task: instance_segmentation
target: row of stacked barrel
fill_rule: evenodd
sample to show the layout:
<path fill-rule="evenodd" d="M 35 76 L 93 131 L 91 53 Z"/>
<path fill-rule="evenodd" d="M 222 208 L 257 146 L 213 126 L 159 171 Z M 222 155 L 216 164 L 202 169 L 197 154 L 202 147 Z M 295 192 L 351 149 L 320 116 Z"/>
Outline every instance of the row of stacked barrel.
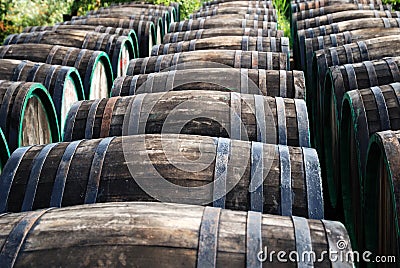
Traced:
<path fill-rule="evenodd" d="M 172 21 L 179 20 L 179 5 L 172 3 L 168 6 L 133 3 L 109 8 L 110 13 L 105 20 L 86 20 L 74 18 L 70 21 L 53 26 L 37 26 L 24 28 L 24 33 L 11 35 L 4 40 L 4 45 L 0 47 L 0 63 L 2 67 L 0 71 L 1 112 L 0 127 L 5 133 L 0 135 L 2 141 L 0 171 L 8 157 L 7 142 L 10 152 L 21 146 L 32 144 L 45 144 L 51 142 L 58 142 L 63 133 L 67 113 L 74 102 L 81 100 L 86 100 L 109 97 L 114 79 L 126 74 L 128 64 L 130 60 L 141 55 L 148 55 L 153 45 L 160 41 L 166 31 L 166 26 Z M 125 8 L 129 8 L 131 16 L 127 18 L 113 19 L 116 13 L 121 13 Z"/>
<path fill-rule="evenodd" d="M 317 152 L 311 146 L 307 107 L 304 99 L 307 95 L 303 71 L 290 71 L 289 41 L 277 27 L 276 12 L 271 2 L 215 0 L 207 3 L 187 20 L 171 23 L 162 43 L 149 49 L 151 56 L 132 59 L 127 65 L 126 75 L 114 80 L 110 98 L 76 101 L 67 113 L 62 142 L 18 148 L 11 156 L 0 175 L 0 213 L 16 212 L 1 216 L 5 238 L 0 255 L 1 266 L 23 265 L 38 266 L 44 263 L 56 266 L 108 265 L 185 267 L 189 266 L 206 267 L 224 266 L 235 267 L 261 267 L 263 261 L 279 265 L 283 257 L 299 266 L 353 267 L 352 258 L 324 259 L 328 250 L 348 255 L 352 246 L 342 247 L 350 240 L 342 223 L 325 220 L 321 172 Z M 98 10 L 88 15 L 97 17 L 76 18 L 72 21 L 104 20 L 104 27 L 110 20 L 123 21 L 135 15 L 129 5 Z M 93 203 L 140 201 L 135 203 L 92 204 Z M 311 253 L 317 255 L 319 260 L 308 257 Z M 277 255 L 267 253 L 273 251 L 286 253 Z M 102 18 L 111 14 L 117 18 Z"/>
<path fill-rule="evenodd" d="M 305 73 L 308 92 L 307 99 L 312 124 L 313 142 L 318 151 L 326 180 L 326 194 L 329 208 L 344 221 L 351 237 L 353 248 L 370 251 L 377 255 L 394 256 L 400 259 L 399 206 L 399 186 L 398 159 L 400 152 L 398 141 L 399 134 L 388 130 L 399 130 L 400 106 L 400 86 L 399 59 L 400 48 L 397 43 L 400 37 L 400 13 L 379 1 L 326 0 L 328 1 L 297 1 L 292 3 L 292 34 L 294 41 L 295 61 Z"/>

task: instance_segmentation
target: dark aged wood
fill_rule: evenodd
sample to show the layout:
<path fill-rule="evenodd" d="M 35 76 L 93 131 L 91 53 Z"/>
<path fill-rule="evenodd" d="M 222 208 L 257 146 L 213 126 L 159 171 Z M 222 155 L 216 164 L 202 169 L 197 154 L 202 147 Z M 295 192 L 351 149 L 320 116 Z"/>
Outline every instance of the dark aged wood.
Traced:
<path fill-rule="evenodd" d="M 48 31 L 28 33 L 24 33 L 11 35 L 4 40 L 4 45 L 17 44 L 32 43 L 43 44 L 58 45 L 98 51 L 105 51 L 110 58 L 114 73 L 114 77 L 118 77 L 126 74 L 127 65 L 130 59 L 134 59 L 134 50 L 132 40 L 126 36 L 110 35 L 111 34 L 72 30 L 57 30 L 55 31 Z"/>
<path fill-rule="evenodd" d="M 320 172 L 318 158 L 314 149 L 255 143 L 199 136 L 166 134 L 162 135 L 141 135 L 91 140 L 35 146 L 28 150 L 21 148 L 11 156 L 10 161 L 18 165 L 5 165 L 2 176 L 2 191 L 0 195 L 0 211 L 17 212 L 49 207 L 55 191 L 58 179 L 64 183 L 60 201 L 57 206 L 68 206 L 98 202 L 143 201 L 159 201 L 203 205 L 212 204 L 215 197 L 216 181 L 223 178 L 218 177 L 218 166 L 223 165 L 226 171 L 225 178 L 226 189 L 221 194 L 224 198 L 223 207 L 238 210 L 251 210 L 253 200 L 251 190 L 255 186 L 261 190 L 260 211 L 279 215 L 294 215 L 317 219 L 322 219 L 324 215 Z M 218 148 L 225 140 L 229 143 L 225 163 L 219 155 Z M 183 188 L 176 191 L 172 185 L 167 187 L 156 181 L 160 179 Z M 255 165 L 256 147 L 260 148 L 260 165 Z M 287 178 L 289 180 L 288 193 L 281 190 Z M 145 185 L 154 191 L 149 193 L 143 185 L 144 180 L 155 182 Z M 60 172 L 63 163 L 69 166 L 65 174 Z M 256 172 L 260 172 L 261 184 L 256 184 Z M 63 162 L 67 154 L 70 154 L 67 163 Z M 174 195 L 167 194 L 169 190 L 174 191 Z M 68 148 L 75 148 L 71 155 Z M 305 190 L 312 187 L 315 191 Z M 284 199 L 288 194 L 290 198 Z"/>
<path fill-rule="evenodd" d="M 257 261 L 257 254 L 268 245 L 268 253 L 275 252 L 296 252 L 298 256 L 302 256 L 304 250 L 312 248 L 317 256 L 321 256 L 323 251 L 339 251 L 336 245 L 340 239 L 348 241 L 348 235 L 343 225 L 338 222 L 322 220 L 308 220 L 298 217 L 286 217 L 250 212 L 240 212 L 209 207 L 166 203 L 126 202 L 122 203 L 101 204 L 10 214 L 2 216 L 0 245 L 5 245 L 13 257 L 9 259 L 2 256 L 1 261 L 15 262 L 15 267 L 43 267 L 43 260 L 46 260 L 46 265 L 57 267 L 72 266 L 98 266 L 99 264 L 114 267 L 202 267 L 198 265 L 206 261 L 208 267 L 250 267 L 246 264 L 251 260 L 257 267 L 263 265 Z M 318 262 L 318 267 L 353 267 L 353 263 L 336 261 L 333 266 L 326 257 L 323 262 Z M 279 266 L 278 254 L 274 254 L 270 264 Z M 10 247 L 10 237 L 18 237 L 16 247 Z M 24 228 L 16 228 L 25 224 L 29 220 L 36 223 Z M 286 262 L 285 267 L 297 267 L 297 262 Z M 350 246 L 342 252 L 345 256 L 352 250 Z M 289 259 L 287 253 L 284 258 Z"/>
<path fill-rule="evenodd" d="M 374 133 L 386 130 L 400 130 L 400 83 L 393 84 L 359 90 L 348 91 L 344 97 L 340 127 L 340 155 L 342 190 L 345 211 L 346 221 L 349 227 L 349 232 L 355 238 L 359 245 L 364 245 L 364 235 L 363 222 L 368 219 L 363 217 L 361 200 L 362 200 L 361 190 L 363 186 L 362 183 L 365 177 L 365 171 L 368 145 L 369 139 Z"/>
<path fill-rule="evenodd" d="M 324 25 L 328 25 L 334 23 L 345 21 L 358 19 L 365 18 L 379 18 L 383 17 L 388 18 L 399 18 L 400 14 L 399 12 L 391 11 L 393 12 L 387 11 L 389 10 L 384 11 L 370 10 L 352 10 L 350 11 L 344 11 L 331 14 L 323 15 L 303 20 L 297 22 L 296 28 L 299 30 L 318 27 Z"/>
<path fill-rule="evenodd" d="M 56 111 L 60 128 L 63 129 L 67 113 L 74 102 L 85 99 L 83 88 L 79 73 L 75 68 L 56 65 L 52 65 L 27 61 L 13 60 L 4 60 L 0 60 L 0 80 L 35 82 L 42 83 L 49 92 L 52 98 Z"/>
<path fill-rule="evenodd" d="M 277 23 L 273 22 L 253 20 L 243 19 L 233 19 L 225 18 L 221 19 L 215 18 L 205 18 L 201 19 L 192 19 L 186 20 L 179 22 L 171 23 L 169 28 L 170 32 L 179 32 L 183 31 L 203 29 L 220 28 L 241 28 L 266 29 L 277 30 Z"/>
<path fill-rule="evenodd" d="M 273 2 L 269 1 L 220 1 L 206 1 L 208 2 L 204 2 L 202 7 L 199 11 L 206 10 L 211 8 L 220 7 L 225 7 L 223 8 L 230 7 L 236 7 L 234 8 L 241 7 L 264 8 L 274 9 Z"/>
<path fill-rule="evenodd" d="M 275 144 L 309 147 L 308 117 L 304 100 L 276 98 L 255 95 L 213 91 L 189 90 L 187 91 L 173 91 L 162 93 L 142 94 L 126 97 L 116 97 L 108 99 L 102 99 L 99 103 L 95 101 L 85 101 L 75 103 L 76 109 L 72 108 L 69 113 L 64 133 L 64 140 L 69 141 L 87 138 L 93 138 L 150 133 L 168 133 L 202 135 L 218 137 L 230 137 L 234 139 L 260 141 Z M 107 111 L 107 105 L 113 107 Z M 104 127 L 109 131 L 103 132 Z M 126 127 L 130 126 L 129 133 Z M 115 102 L 111 106 L 109 102 Z"/>
<path fill-rule="evenodd" d="M 277 19 L 276 10 L 272 8 L 260 8 L 242 7 L 238 6 L 240 7 L 217 7 L 203 11 L 195 12 L 197 13 L 190 14 L 189 18 L 192 19 L 205 17 L 210 16 L 222 15 L 227 14 L 249 14 L 268 15 L 270 19 L 270 21 L 276 21 Z"/>
<path fill-rule="evenodd" d="M 8 159 L 10 154 L 6 138 L 5 137 L 0 127 L 0 175 Z"/>
<path fill-rule="evenodd" d="M 79 20 L 69 21 L 62 23 L 65 25 L 93 25 L 97 26 L 101 25 L 107 27 L 117 27 L 127 29 L 132 29 L 136 32 L 138 40 L 139 46 L 139 53 L 141 57 L 149 56 L 152 46 L 157 43 L 156 28 L 153 22 L 149 21 L 144 21 L 133 19 L 104 18 L 90 18 Z"/>
<path fill-rule="evenodd" d="M 160 44 L 166 32 L 168 32 L 168 27 L 170 23 L 165 22 L 170 19 L 161 16 L 143 15 L 125 15 L 119 13 L 119 12 L 117 13 L 105 14 L 89 15 L 74 17 L 73 16 L 72 21 L 78 20 L 98 18 L 108 18 L 123 19 L 127 19 L 141 21 L 148 21 L 153 22 L 154 26 L 155 26 L 156 38 L 156 43 L 154 44 Z M 163 14 L 168 16 L 169 13 L 167 12 Z"/>
<path fill-rule="evenodd" d="M 367 250 L 372 250 L 378 254 L 384 254 L 388 256 L 395 256 L 399 259 L 399 235 L 397 231 L 399 227 L 399 199 L 400 193 L 399 188 L 400 184 L 399 179 L 399 174 L 400 160 L 399 156 L 400 148 L 399 139 L 400 135 L 399 131 L 382 131 L 372 136 L 368 153 L 365 180 L 363 184 L 364 188 L 364 197 L 365 203 L 363 212 L 365 213 L 365 237 Z"/>
<path fill-rule="evenodd" d="M 297 3 L 292 4 L 291 7 L 292 13 L 300 12 L 304 10 L 316 9 L 317 8 L 323 7 L 334 6 L 346 3 L 355 3 L 355 1 L 351 0 L 346 1 L 338 0 L 319 0 L 315 1 L 308 1 Z M 361 1 L 357 1 L 357 3 L 368 5 L 372 4 L 373 5 L 382 5 L 382 4 L 381 0 L 376 0 L 378 1 L 372 0 L 365 0 Z"/>
<path fill-rule="evenodd" d="M 232 91 L 240 93 L 245 93 L 262 95 L 276 97 L 299 98 L 305 98 L 306 89 L 305 86 L 304 73 L 300 71 L 288 71 L 243 69 L 223 68 L 209 68 L 205 69 L 196 69 L 180 70 L 122 77 L 116 79 L 112 89 L 111 96 L 127 96 L 136 94 L 162 92 L 172 90 L 176 91 L 181 90 L 199 90 Z"/>
<path fill-rule="evenodd" d="M 15 82 L 0 80 L 0 128 L 3 129 L 10 151 L 14 151 L 17 147 L 35 144 L 45 144 L 59 141 L 59 131 L 56 113 L 52 101 L 45 88 L 40 83 L 22 82 Z"/>
<path fill-rule="evenodd" d="M 398 66 L 400 62 L 398 58 L 389 58 L 385 60 L 367 61 L 362 63 L 350 64 L 339 66 L 331 67 L 327 74 L 324 93 L 319 106 L 323 108 L 319 114 L 322 118 L 318 120 L 324 124 L 319 126 L 322 130 L 324 141 L 324 156 L 326 167 L 328 180 L 336 181 L 340 181 L 339 154 L 340 145 L 339 138 L 339 125 L 341 118 L 343 96 L 346 92 L 351 90 L 367 88 L 375 86 L 385 85 L 394 82 L 400 82 L 400 76 Z M 352 166 L 352 169 L 357 168 Z"/>
<path fill-rule="evenodd" d="M 189 41 L 195 39 L 199 39 L 215 37 L 232 36 L 238 36 L 269 37 L 273 37 L 280 38 L 284 36 L 284 32 L 280 30 L 272 30 L 270 29 L 266 30 L 262 29 L 242 28 L 233 28 L 228 31 L 224 28 L 216 28 L 214 29 L 202 29 L 190 31 L 181 32 L 169 33 L 164 36 L 163 43 L 174 43 L 182 41 Z"/>
<path fill-rule="evenodd" d="M 57 46 L 42 44 L 21 44 L 17 45 L 0 46 L 0 59 L 9 59 L 28 60 L 36 62 L 43 62 L 49 64 L 76 67 L 82 79 L 85 92 L 86 99 L 91 99 L 107 97 L 112 86 L 113 78 L 112 68 L 107 54 L 103 52 L 69 47 Z"/>
<path fill-rule="evenodd" d="M 152 50 L 152 56 L 170 54 L 181 52 L 199 50 L 222 49 L 267 52 L 281 52 L 289 55 L 289 37 L 283 37 L 279 38 L 271 37 L 260 37 L 238 36 L 231 36 L 223 37 L 214 37 L 187 41 L 183 41 L 176 43 L 163 44 L 154 46 Z"/>
<path fill-rule="evenodd" d="M 135 56 L 138 57 L 139 55 L 138 41 L 137 36 L 134 30 L 115 27 L 96 26 L 92 25 L 64 25 L 58 24 L 53 26 L 32 26 L 24 28 L 23 33 L 27 33 L 47 31 L 68 30 L 78 30 L 90 32 L 107 33 L 107 34 L 123 36 L 129 36 L 132 40 L 134 48 Z"/>
<path fill-rule="evenodd" d="M 228 67 L 254 69 L 279 70 L 288 70 L 288 61 L 287 54 L 282 53 L 250 51 L 232 50 L 201 50 L 199 51 L 194 51 L 186 52 L 142 58 L 131 60 L 128 68 L 127 75 L 133 75 L 150 73 L 177 69 L 210 68 L 226 68 Z"/>
<path fill-rule="evenodd" d="M 265 14 L 266 15 L 260 14 L 248 14 L 237 13 L 233 14 L 218 14 L 211 16 L 212 15 L 197 18 L 193 18 L 194 20 L 211 19 L 243 19 L 260 21 L 273 22 L 277 22 L 277 18 L 271 15 Z"/>

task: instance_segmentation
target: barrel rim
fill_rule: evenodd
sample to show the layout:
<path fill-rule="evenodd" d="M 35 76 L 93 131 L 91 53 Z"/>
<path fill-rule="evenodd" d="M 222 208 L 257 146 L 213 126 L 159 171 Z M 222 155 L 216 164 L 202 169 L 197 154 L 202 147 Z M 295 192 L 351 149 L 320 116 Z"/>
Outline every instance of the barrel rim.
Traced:
<path fill-rule="evenodd" d="M 88 65 L 86 76 L 89 74 L 89 79 L 87 82 L 87 77 L 85 77 L 84 81 L 86 81 L 90 87 L 86 88 L 85 89 L 86 98 L 84 99 L 89 99 L 90 94 L 92 90 L 92 82 L 94 74 L 96 68 L 98 63 L 104 64 L 103 65 L 106 72 L 108 87 L 108 91 L 110 91 L 113 84 L 114 79 L 114 75 L 110 59 L 108 55 L 103 51 L 95 51 L 91 57 L 95 56 L 95 60 L 94 60 L 93 64 Z"/>
<path fill-rule="evenodd" d="M 131 40 L 133 46 L 134 52 L 134 58 L 139 58 L 139 50 L 137 34 L 133 29 L 128 29 L 129 31 L 128 35 L 127 35 Z"/>
<path fill-rule="evenodd" d="M 7 161 L 10 156 L 10 151 L 8 147 L 7 141 L 3 132 L 1 128 L 0 129 L 0 175 L 2 171 L 2 170 L 5 165 Z"/>
<path fill-rule="evenodd" d="M 120 66 L 120 63 L 122 59 L 122 55 L 123 53 L 122 48 L 128 49 L 129 57 L 128 61 L 135 58 L 135 54 L 134 49 L 133 40 L 127 36 L 119 36 L 117 39 L 112 57 L 112 65 L 114 73 L 114 78 L 118 77 L 118 70 Z M 126 73 L 124 74 L 120 74 L 122 75 L 126 75 Z M 109 90 L 110 92 L 110 87 Z"/>
<path fill-rule="evenodd" d="M 37 98 L 40 103 L 45 107 L 46 117 L 48 121 L 49 129 L 51 134 L 49 143 L 60 142 L 60 135 L 58 119 L 56 113 L 55 107 L 51 97 L 48 91 L 42 84 L 38 83 L 25 83 L 25 85 L 29 85 L 29 91 L 25 94 L 21 111 L 20 112 L 20 120 L 18 130 L 19 128 L 18 141 L 17 146 L 21 147 L 22 142 L 23 124 L 23 119 L 25 114 L 25 110 L 27 106 L 29 100 L 33 97 Z"/>

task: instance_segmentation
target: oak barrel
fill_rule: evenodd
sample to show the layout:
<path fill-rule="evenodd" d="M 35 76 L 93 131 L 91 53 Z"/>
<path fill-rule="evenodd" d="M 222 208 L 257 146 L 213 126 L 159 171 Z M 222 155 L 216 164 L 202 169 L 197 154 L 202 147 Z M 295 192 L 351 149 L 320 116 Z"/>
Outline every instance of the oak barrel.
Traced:
<path fill-rule="evenodd" d="M 193 13 L 189 15 L 189 19 L 203 18 L 204 17 L 220 15 L 231 14 L 249 14 L 268 15 L 268 16 L 273 19 L 270 21 L 275 21 L 277 20 L 277 16 L 276 9 L 272 8 L 261 8 L 241 7 L 217 7 L 210 9 Z"/>
<path fill-rule="evenodd" d="M 138 38 L 139 48 L 139 53 L 142 58 L 149 55 L 151 51 L 152 46 L 157 43 L 156 28 L 153 22 L 149 21 L 144 21 L 132 19 L 105 18 L 90 18 L 88 19 L 69 21 L 62 23 L 65 25 L 93 25 L 97 26 L 101 25 L 107 27 L 116 27 L 129 29 L 133 29 L 136 33 Z"/>
<path fill-rule="evenodd" d="M 109 58 L 105 52 L 68 47 L 48 45 L 44 44 L 22 44 L 18 45 L 0 46 L 0 59 L 9 59 L 28 60 L 36 62 L 42 62 L 53 65 L 58 65 L 74 67 L 78 70 L 82 80 L 85 92 L 86 99 L 94 99 L 108 97 L 113 81 L 113 74 L 111 64 Z"/>
<path fill-rule="evenodd" d="M 115 79 L 110 97 L 135 95 L 145 93 L 163 92 L 172 90 L 176 91 L 181 90 L 201 90 L 228 91 L 249 94 L 253 94 L 276 97 L 299 98 L 304 100 L 306 91 L 304 76 L 304 72 L 298 71 L 241 69 L 229 68 L 206 68 L 202 69 L 195 69 L 179 70 L 122 77 Z"/>
<path fill-rule="evenodd" d="M 3 168 L 5 165 L 10 155 L 10 154 L 6 138 L 5 137 L 0 127 L 0 175 L 2 172 Z"/>
<path fill-rule="evenodd" d="M 363 239 L 364 234 L 363 225 L 364 220 L 362 210 L 362 191 L 363 187 L 362 183 L 365 177 L 365 171 L 368 145 L 370 137 L 375 133 L 386 130 L 400 130 L 400 105 L 399 101 L 400 95 L 400 82 L 386 85 L 359 90 L 353 90 L 345 93 L 342 110 L 339 136 L 340 142 L 340 164 L 342 188 L 341 196 L 343 196 L 346 225 L 349 233 L 360 246 L 364 244 Z"/>
<path fill-rule="evenodd" d="M 219 7 L 236 7 L 234 8 L 241 7 L 264 8 L 268 8 L 270 9 L 274 8 L 273 3 L 270 1 L 242 1 L 244 0 L 238 1 L 227 1 L 219 0 L 217 1 L 211 1 L 203 2 L 203 4 L 201 10 L 206 10 L 212 8 Z"/>
<path fill-rule="evenodd" d="M 58 122 L 54 106 L 51 98 L 44 86 L 38 83 L 26 82 L 13 82 L 4 80 L 0 80 L 0 127 L 4 132 L 10 151 L 12 152 L 19 147 L 34 144 L 45 144 L 60 141 L 60 136 Z"/>
<path fill-rule="evenodd" d="M 150 73 L 163 71 L 180 69 L 217 68 L 226 68 L 230 67 L 252 69 L 281 70 L 289 70 L 287 53 L 282 53 L 250 51 L 232 50 L 200 50 L 198 51 L 183 52 L 179 53 L 141 58 L 131 60 L 128 68 L 127 75 L 147 74 Z"/>
<path fill-rule="evenodd" d="M 277 30 L 277 23 L 273 22 L 253 20 L 241 19 L 213 19 L 215 18 L 206 19 L 191 19 L 179 22 L 171 23 L 169 28 L 169 32 L 179 32 L 183 31 L 204 29 L 219 28 L 244 28 L 263 29 L 267 30 L 269 29 L 273 30 Z"/>
<path fill-rule="evenodd" d="M 77 70 L 73 67 L 68 67 L 57 65 L 52 65 L 41 63 L 37 63 L 29 61 L 11 60 L 4 60 L 0 60 L 0 79 L 14 81 L 37 82 L 43 84 L 52 98 L 55 108 L 61 132 L 62 133 L 66 118 L 67 113 L 73 104 L 77 101 L 85 99 L 83 88 L 80 76 Z"/>
<path fill-rule="evenodd" d="M 341 0 L 317 0 L 315 1 L 307 1 L 291 4 L 291 9 L 292 13 L 296 13 L 300 12 L 304 10 L 316 9 L 322 7 L 334 6 L 347 3 L 358 3 L 366 5 L 381 6 L 383 1 L 379 0 L 364 0 L 360 1 L 346 0 L 345 1 Z"/>
<path fill-rule="evenodd" d="M 290 147 L 201 136 L 165 134 L 161 135 L 142 135 L 78 141 L 70 143 L 61 143 L 21 148 L 12 155 L 1 176 L 2 190 L 0 197 L 0 211 L 16 212 L 51 207 L 71 206 L 79 204 L 130 201 L 168 202 L 203 205 L 241 210 L 252 210 L 280 215 L 294 215 L 317 219 L 324 218 L 323 199 L 318 157 L 315 150 L 310 148 Z M 225 174 L 220 168 L 226 169 Z M 63 163 L 68 166 L 67 170 Z"/>
<path fill-rule="evenodd" d="M 156 45 L 152 49 L 151 56 L 170 54 L 188 51 L 203 50 L 228 49 L 229 50 L 258 51 L 263 52 L 279 52 L 288 54 L 289 59 L 289 38 L 285 37 L 278 38 L 274 37 L 260 37 L 238 36 L 229 36 L 223 37 L 214 37 L 188 41 L 183 41 L 176 43 L 172 43 Z"/>
<path fill-rule="evenodd" d="M 87 49 L 98 51 L 98 50 L 106 52 L 111 60 L 112 68 L 113 66 L 114 77 L 118 77 L 126 74 L 128 62 L 135 57 L 134 52 L 134 48 L 132 40 L 129 37 L 125 36 L 112 35 L 104 33 L 89 32 L 76 30 L 59 30 L 55 31 L 49 31 L 28 33 L 14 34 L 6 38 L 3 45 L 31 43 L 44 44 L 57 45 Z"/>
<path fill-rule="evenodd" d="M 40 32 L 44 31 L 71 30 L 80 30 L 90 32 L 107 33 L 107 34 L 123 36 L 128 36 L 131 38 L 134 48 L 134 53 L 135 57 L 139 57 L 139 51 L 137 35 L 133 29 L 127 29 L 115 27 L 111 27 L 88 25 L 66 25 L 59 24 L 52 26 L 32 26 L 24 28 L 23 33 Z"/>
<path fill-rule="evenodd" d="M 339 153 L 341 141 L 339 137 L 339 125 L 341 120 L 342 104 L 344 95 L 347 91 L 389 84 L 393 82 L 400 82 L 400 74 L 398 68 L 398 64 L 400 63 L 400 59 L 396 58 L 386 58 L 388 59 L 373 61 L 365 61 L 361 63 L 349 64 L 338 66 L 330 67 L 326 77 L 325 89 L 322 100 L 321 106 L 324 109 L 321 111 L 322 117 L 321 122 L 324 122 L 322 126 L 324 142 L 324 155 L 321 156 L 325 161 L 328 181 L 337 182 L 341 181 L 340 168 L 340 157 Z"/>
<path fill-rule="evenodd" d="M 2 255 L 0 261 L 11 266 L 15 263 L 15 267 L 43 267 L 44 260 L 48 266 L 60 267 L 71 266 L 77 267 L 83 265 L 93 267 L 102 264 L 113 267 L 223 267 L 244 268 L 251 264 L 262 265 L 257 256 L 264 261 L 262 251 L 268 247 L 268 252 L 290 252 L 292 256 L 304 256 L 310 248 L 317 257 L 325 256 L 318 266 L 329 267 L 353 267 L 354 263 L 337 260 L 330 262 L 325 253 L 335 251 L 347 256 L 352 253 L 350 246 L 342 251 L 337 245 L 347 244 L 349 238 L 343 225 L 339 222 L 323 220 L 309 220 L 299 217 L 286 217 L 250 212 L 239 212 L 217 208 L 165 203 L 126 202 L 124 203 L 101 204 L 62 208 L 3 215 L 1 225 L 4 235 L 1 245 L 7 255 Z M 265 257 L 265 264 L 279 265 L 283 256 L 275 254 L 271 260 Z M 294 261 L 293 266 L 301 266 L 302 262 Z M 13 236 L 19 239 L 12 240 Z M 287 255 L 283 258 L 289 260 Z"/>
<path fill-rule="evenodd" d="M 400 257 L 400 249 L 399 244 L 400 240 L 399 227 L 399 188 L 400 146 L 399 141 L 400 135 L 399 131 L 384 131 L 379 132 L 372 136 L 369 147 L 366 168 L 366 175 L 363 183 L 364 193 L 364 199 L 365 231 L 365 249 L 374 252 L 378 255 L 383 256 L 395 256 L 398 260 Z"/>
<path fill-rule="evenodd" d="M 266 30 L 262 29 L 242 28 L 232 28 L 228 31 L 224 28 L 216 28 L 214 29 L 202 29 L 190 31 L 179 32 L 169 33 L 165 35 L 163 40 L 163 44 L 170 43 L 174 43 L 182 41 L 189 41 L 195 39 L 199 39 L 215 37 L 230 36 L 241 36 L 264 37 L 273 37 L 280 38 L 284 36 L 284 32 L 280 30 L 272 30 L 270 29 Z"/>

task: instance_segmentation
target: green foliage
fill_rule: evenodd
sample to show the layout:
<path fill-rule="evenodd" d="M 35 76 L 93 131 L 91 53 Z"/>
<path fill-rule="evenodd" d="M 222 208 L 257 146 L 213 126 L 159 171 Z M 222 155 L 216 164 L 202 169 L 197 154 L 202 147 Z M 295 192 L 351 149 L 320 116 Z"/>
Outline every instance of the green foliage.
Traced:
<path fill-rule="evenodd" d="M 400 0 L 382 0 L 383 5 L 384 4 L 388 4 L 392 5 L 393 9 L 396 10 L 400 10 Z"/>
<path fill-rule="evenodd" d="M 289 20 L 286 16 L 289 6 L 289 1 L 287 0 L 273 0 L 273 2 L 274 6 L 277 11 L 278 27 L 279 29 L 284 31 L 285 36 L 290 38 L 290 24 Z M 290 45 L 292 42 L 292 40 L 290 40 Z"/>

